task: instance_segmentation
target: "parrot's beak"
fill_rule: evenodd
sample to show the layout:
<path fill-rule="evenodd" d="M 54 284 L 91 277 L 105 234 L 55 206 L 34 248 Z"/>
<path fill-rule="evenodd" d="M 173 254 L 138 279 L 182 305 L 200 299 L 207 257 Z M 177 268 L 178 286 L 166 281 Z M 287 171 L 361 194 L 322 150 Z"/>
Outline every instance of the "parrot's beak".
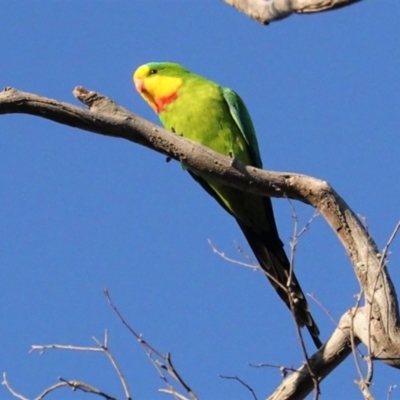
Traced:
<path fill-rule="evenodd" d="M 143 79 L 135 78 L 134 79 L 134 84 L 136 89 L 140 94 L 143 91 L 144 87 L 144 83 Z"/>

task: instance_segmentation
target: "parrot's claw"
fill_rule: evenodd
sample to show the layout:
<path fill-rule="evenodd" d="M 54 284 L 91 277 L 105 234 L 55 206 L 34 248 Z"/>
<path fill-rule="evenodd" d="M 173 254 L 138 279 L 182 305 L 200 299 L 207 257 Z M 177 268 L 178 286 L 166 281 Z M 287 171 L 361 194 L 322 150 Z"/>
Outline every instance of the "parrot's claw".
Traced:
<path fill-rule="evenodd" d="M 172 157 L 168 156 L 166 158 L 166 162 L 169 163 L 172 159 Z M 176 131 L 174 127 L 170 127 L 172 128 L 170 129 L 172 133 L 176 133 Z"/>
<path fill-rule="evenodd" d="M 176 128 L 171 127 L 171 132 L 175 133 L 176 134 L 179 136 L 183 137 L 184 136 L 183 133 L 179 133 L 178 135 L 175 129 Z"/>
<path fill-rule="evenodd" d="M 237 158 L 234 155 L 232 151 L 229 151 L 228 155 L 231 159 L 231 166 L 235 166 Z"/>

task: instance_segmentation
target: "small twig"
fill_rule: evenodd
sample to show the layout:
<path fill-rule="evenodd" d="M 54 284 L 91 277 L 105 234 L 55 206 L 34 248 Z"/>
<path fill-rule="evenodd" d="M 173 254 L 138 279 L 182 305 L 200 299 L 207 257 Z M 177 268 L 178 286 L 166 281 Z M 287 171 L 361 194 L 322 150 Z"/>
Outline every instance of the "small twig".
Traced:
<path fill-rule="evenodd" d="M 395 227 L 385 247 L 383 251 L 383 255 L 386 255 L 389 248 L 396 237 L 400 229 L 400 222 L 399 220 Z"/>
<path fill-rule="evenodd" d="M 288 374 L 290 372 L 295 372 L 307 375 L 307 374 L 299 370 L 292 367 L 286 367 L 281 365 L 266 363 L 253 364 L 249 363 L 250 368 L 251 367 L 258 368 L 270 367 L 271 368 L 279 369 L 280 372 L 283 378 L 284 377 L 285 378 Z"/>
<path fill-rule="evenodd" d="M 173 365 L 171 355 L 170 353 L 167 353 L 166 358 L 168 365 L 168 372 L 183 386 L 187 393 L 191 396 L 193 400 L 197 400 L 198 399 L 194 392 L 191 389 L 185 382 L 181 377 Z"/>
<path fill-rule="evenodd" d="M 311 378 L 313 382 L 314 388 L 314 400 L 317 400 L 319 396 L 320 392 L 319 384 L 318 379 L 313 370 L 311 366 L 310 359 L 305 344 L 302 334 L 301 330 L 297 322 L 293 312 L 292 311 L 293 320 L 294 318 L 296 332 L 299 340 L 300 345 L 303 355 L 305 359 L 305 363 L 309 372 Z M 292 298 L 290 295 L 289 298 L 291 309 L 293 309 Z"/>
<path fill-rule="evenodd" d="M 388 391 L 387 395 L 386 400 L 390 400 L 391 394 L 393 391 L 393 390 L 397 388 L 397 385 L 390 385 L 388 389 Z"/>
<path fill-rule="evenodd" d="M 119 400 L 115 397 L 111 396 L 100 390 L 94 387 L 83 382 L 77 381 L 67 380 L 61 377 L 58 379 L 66 386 L 70 387 L 74 390 L 79 390 L 86 393 L 90 393 L 99 395 L 99 396 L 104 398 L 107 400 Z M 127 400 L 131 400 L 131 397 L 127 397 Z"/>
<path fill-rule="evenodd" d="M 157 390 L 161 393 L 169 394 L 173 396 L 177 399 L 182 400 L 189 400 L 188 398 L 175 391 L 174 389 L 159 389 Z"/>
<path fill-rule="evenodd" d="M 116 314 L 119 319 L 122 323 L 129 331 L 140 343 L 144 345 L 152 352 L 156 354 L 160 357 L 164 359 L 165 359 L 165 356 L 158 351 L 143 339 L 142 335 L 137 333 L 128 323 L 124 318 L 112 301 L 110 294 L 107 288 L 105 288 L 103 292 L 106 297 L 108 302 L 110 306 Z"/>
<path fill-rule="evenodd" d="M 212 242 L 208 239 L 208 241 L 214 253 L 215 253 L 221 257 L 225 260 L 229 262 L 243 266 L 247 268 L 250 268 L 256 271 L 260 271 L 278 286 L 282 288 L 282 290 L 287 290 L 287 287 L 285 286 L 280 282 L 273 276 L 263 269 L 259 265 L 255 264 L 257 263 L 251 264 L 244 263 L 234 259 L 232 259 L 226 256 L 225 253 L 221 252 L 217 249 L 215 247 Z"/>
<path fill-rule="evenodd" d="M 164 364 L 167 360 L 165 356 L 160 352 L 154 348 L 144 339 L 142 335 L 137 333 L 124 318 L 112 300 L 109 292 L 107 288 L 105 288 L 104 293 L 110 306 L 116 314 L 118 318 L 122 323 L 128 330 L 138 341 L 144 350 L 147 356 L 152 364 L 156 370 L 159 376 L 164 382 L 172 393 L 177 393 L 175 389 L 169 382 L 167 378 L 162 371 L 162 369 L 169 371 L 168 369 Z M 155 355 L 161 359 L 162 361 L 155 359 L 153 355 Z"/>
<path fill-rule="evenodd" d="M 314 209 L 314 213 L 313 214 L 303 227 L 297 234 L 297 240 L 310 229 L 311 225 L 313 222 L 320 214 L 318 210 L 319 209 Z"/>
<path fill-rule="evenodd" d="M 115 397 L 111 396 L 100 390 L 94 387 L 83 382 L 66 380 L 60 377 L 60 382 L 53 385 L 45 389 L 40 395 L 35 398 L 35 400 L 42 400 L 51 392 L 63 387 L 69 387 L 75 390 L 80 390 L 84 392 L 95 394 L 99 395 L 107 400 L 119 400 Z M 4 372 L 3 377 L 2 385 L 5 385 L 6 387 L 13 396 L 20 400 L 30 400 L 13 390 L 6 378 L 6 374 Z M 128 400 L 132 400 L 129 397 Z"/>
<path fill-rule="evenodd" d="M 144 350 L 149 359 L 156 370 L 160 377 L 166 384 L 171 390 L 175 392 L 175 390 L 169 383 L 167 378 L 163 373 L 161 369 L 162 368 L 167 370 L 163 363 L 166 362 L 166 357 L 154 348 L 148 343 L 146 341 L 141 334 L 138 334 L 129 324 L 124 318 L 112 300 L 109 292 L 106 287 L 103 292 L 106 297 L 108 302 L 110 306 L 116 314 L 118 318 L 122 323 L 128 330 L 138 341 Z M 153 357 L 153 353 L 163 361 L 158 360 Z"/>
<path fill-rule="evenodd" d="M 295 255 L 300 237 L 309 230 L 311 225 L 315 218 L 319 215 L 319 210 L 315 209 L 313 214 L 307 222 L 299 232 L 298 227 L 299 221 L 297 212 L 293 203 L 289 198 L 288 201 L 292 211 L 292 217 L 294 221 L 293 231 L 293 235 L 290 242 L 291 253 L 290 256 L 290 268 L 289 279 L 287 284 L 289 288 L 291 285 L 291 278 L 293 274 L 294 267 Z M 290 298 L 290 293 L 288 297 Z"/>
<path fill-rule="evenodd" d="M 128 386 L 127 382 L 123 374 L 111 352 L 109 351 L 108 344 L 108 332 L 109 331 L 105 330 L 104 343 L 101 343 L 97 338 L 93 337 L 93 339 L 99 347 L 87 347 L 67 345 L 52 344 L 50 345 L 32 345 L 30 351 L 31 352 L 38 350 L 42 355 L 45 350 L 53 349 L 75 351 L 100 352 L 104 353 L 109 359 L 120 380 L 125 394 L 125 398 L 128 400 L 132 399 Z M 94 388 L 86 383 L 78 382 L 80 386 L 79 389 L 82 390 L 82 387 Z M 100 393 L 96 393 L 104 397 L 104 393 L 97 389 L 95 389 Z M 67 381 L 60 379 L 63 382 L 69 382 L 70 387 L 72 382 L 76 381 Z M 110 399 L 115 398 L 108 395 Z"/>
<path fill-rule="evenodd" d="M 336 327 L 338 327 L 338 323 L 333 317 L 330 313 L 328 309 L 317 299 L 313 293 L 306 293 L 306 295 L 312 299 L 324 312 Z"/>
<path fill-rule="evenodd" d="M 294 267 L 294 259 L 300 237 L 309 230 L 312 223 L 319 215 L 319 210 L 315 209 L 313 214 L 307 222 L 299 232 L 298 227 L 299 223 L 298 216 L 297 212 L 293 203 L 289 198 L 288 201 L 292 211 L 292 217 L 294 221 L 293 234 L 290 242 L 291 252 L 290 262 L 291 266 L 291 274 Z"/>
<path fill-rule="evenodd" d="M 93 339 L 102 349 L 109 359 L 115 370 L 116 371 L 119 378 L 125 394 L 127 400 L 131 400 L 132 398 L 127 382 L 123 374 L 114 357 L 108 348 L 108 332 L 109 331 L 105 330 L 105 334 L 104 343 L 102 344 L 97 338 L 93 337 Z"/>
<path fill-rule="evenodd" d="M 112 300 L 108 289 L 104 289 L 104 293 L 110 306 L 116 314 L 119 319 L 128 330 L 138 341 L 144 350 L 150 361 L 157 371 L 161 379 L 164 381 L 168 388 L 164 393 L 172 394 L 179 399 L 185 399 L 185 397 L 177 392 L 175 388 L 169 383 L 167 376 L 164 375 L 163 370 L 167 371 L 170 376 L 172 377 L 183 387 L 193 400 L 197 400 L 197 396 L 184 381 L 173 366 L 170 354 L 164 355 L 153 347 L 144 339 L 142 335 L 137 333 L 124 318 Z M 155 358 L 154 355 L 158 357 L 159 359 Z"/>
<path fill-rule="evenodd" d="M 39 396 L 34 399 L 36 400 L 40 400 L 44 399 L 45 396 L 51 392 L 62 387 L 64 387 L 69 386 L 63 382 L 59 382 L 61 383 L 57 383 L 45 389 Z"/>
<path fill-rule="evenodd" d="M 244 267 L 253 269 L 254 270 L 259 270 L 263 272 L 264 272 L 261 268 L 260 266 L 255 263 L 245 263 L 229 257 L 223 252 L 222 252 L 216 248 L 210 239 L 207 239 L 210 246 L 213 252 L 222 258 L 227 261 Z M 243 252 L 243 251 L 238 245 L 237 247 L 239 252 Z"/>
<path fill-rule="evenodd" d="M 29 399 L 18 393 L 12 388 L 8 381 L 6 377 L 6 373 L 3 373 L 3 380 L 1 384 L 5 386 L 7 386 L 6 387 L 12 395 L 18 399 L 23 400 L 29 400 Z M 42 397 L 43 399 L 43 396 Z"/>
<path fill-rule="evenodd" d="M 298 229 L 298 215 L 294 205 L 289 198 L 288 201 L 292 211 L 292 217 L 294 221 L 294 224 L 292 240 L 290 242 L 291 251 L 290 258 L 290 268 L 289 277 L 287 285 L 288 286 L 287 290 L 290 290 L 291 282 L 291 278 L 293 274 L 295 255 L 300 237 L 309 229 L 314 219 L 320 214 L 316 208 L 313 214 L 306 224 L 303 227 L 299 232 Z M 293 299 L 289 292 L 288 297 L 290 303 L 290 307 L 292 311 L 292 315 L 295 323 L 295 327 L 296 331 L 308 371 L 313 382 L 314 388 L 314 400 L 318 399 L 320 392 L 319 383 L 317 378 L 313 370 L 312 370 L 310 361 L 306 347 L 304 341 L 301 330 L 297 322 L 295 315 L 293 311 L 294 310 Z"/>
<path fill-rule="evenodd" d="M 246 259 L 247 259 L 249 264 L 254 265 L 258 268 L 257 269 L 262 271 L 262 269 L 254 259 L 245 251 L 243 249 L 238 243 L 239 242 L 234 241 L 234 243 L 239 254 L 240 254 Z"/>
<path fill-rule="evenodd" d="M 38 350 L 40 355 L 44 354 L 45 350 L 55 349 L 64 350 L 82 351 L 93 352 L 103 352 L 103 348 L 85 347 L 79 346 L 65 345 L 55 344 L 51 344 L 49 345 L 31 345 L 31 350 L 30 348 L 29 353 L 31 353 L 37 350 Z"/>
<path fill-rule="evenodd" d="M 238 382 L 246 388 L 249 390 L 252 395 L 254 400 L 257 400 L 257 397 L 254 391 L 250 386 L 237 376 L 228 376 L 220 375 L 220 378 L 234 380 L 238 381 Z"/>

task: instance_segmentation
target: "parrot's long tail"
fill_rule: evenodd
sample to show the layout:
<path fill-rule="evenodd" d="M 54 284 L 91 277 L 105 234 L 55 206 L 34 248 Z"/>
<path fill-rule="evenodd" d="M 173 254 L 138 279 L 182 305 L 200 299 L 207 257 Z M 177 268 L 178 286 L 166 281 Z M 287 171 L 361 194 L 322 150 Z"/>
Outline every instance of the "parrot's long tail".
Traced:
<path fill-rule="evenodd" d="M 250 227 L 243 224 L 241 221 L 237 220 L 250 246 L 267 277 L 281 298 L 292 312 L 298 325 L 307 328 L 317 349 L 323 346 L 319 336 L 320 332 L 315 322 L 310 313 L 307 301 L 294 273 L 291 268 L 290 263 L 283 248 L 283 244 L 276 232 L 264 233 L 266 232 L 259 233 Z"/>

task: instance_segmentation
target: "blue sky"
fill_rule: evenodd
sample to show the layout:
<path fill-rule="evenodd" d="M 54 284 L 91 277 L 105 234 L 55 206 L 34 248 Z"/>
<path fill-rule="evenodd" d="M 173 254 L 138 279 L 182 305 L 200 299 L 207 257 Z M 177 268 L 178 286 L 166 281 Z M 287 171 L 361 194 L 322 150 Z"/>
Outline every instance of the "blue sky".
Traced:
<path fill-rule="evenodd" d="M 236 382 L 223 380 L 218 375 L 237 375 L 249 384 L 262 399 L 282 380 L 277 370 L 249 368 L 248 364 L 261 362 L 296 366 L 303 360 L 290 314 L 261 274 L 228 263 L 211 252 L 207 239 L 231 256 L 239 258 L 233 241 L 248 249 L 237 224 L 174 162 L 166 164 L 164 157 L 132 143 L 88 133 L 26 115 L 0 116 L 0 249 L 1 315 L 0 372 L 6 371 L 13 387 L 31 398 L 60 377 L 84 380 L 122 398 L 122 390 L 105 356 L 54 351 L 41 355 L 28 353 L 31 344 L 60 344 L 93 345 L 91 336 L 102 337 L 105 328 L 109 329 L 111 349 L 126 373 L 134 399 L 156 399 L 162 383 L 140 347 L 115 318 L 101 292 L 106 287 L 130 324 L 160 351 L 172 353 L 175 365 L 196 393 L 203 399 L 248 399 L 251 395 Z M 2 3 L 1 84 L 77 104 L 71 93 L 77 84 L 104 94 L 141 116 L 158 123 L 156 115 L 132 88 L 131 76 L 136 67 L 148 61 L 175 61 L 198 73 L 236 90 L 245 100 L 256 127 L 265 168 L 309 174 L 329 181 L 357 213 L 366 217 L 373 237 L 382 248 L 400 217 L 399 206 L 400 57 L 399 30 L 400 6 L 396 0 L 366 1 L 343 10 L 316 15 L 294 16 L 264 28 L 218 0 L 188 1 L 143 0 L 111 2 L 52 1 L 43 2 L 17 1 Z M 320 217 L 301 240 L 296 256 L 296 273 L 305 292 L 313 293 L 337 320 L 354 303 L 359 287 L 343 247 Z M 358 377 L 351 357 L 322 383 L 322 399 L 361 397 L 352 381 Z M 287 200 L 274 200 L 277 223 L 288 252 L 294 224 Z M 400 384 L 397 371 L 376 363 L 373 392 L 377 398 L 385 398 L 389 385 Z M 400 286 L 400 241 L 393 244 L 389 269 L 395 285 Z M 310 300 L 312 311 L 326 340 L 334 327 L 324 312 Z M 309 207 L 294 203 L 303 225 L 314 211 Z M 58 399 L 82 399 L 88 396 L 63 390 L 52 396 Z M 3 387 L 1 398 L 12 398 Z M 394 392 L 391 399 L 400 399 L 400 391 Z"/>

